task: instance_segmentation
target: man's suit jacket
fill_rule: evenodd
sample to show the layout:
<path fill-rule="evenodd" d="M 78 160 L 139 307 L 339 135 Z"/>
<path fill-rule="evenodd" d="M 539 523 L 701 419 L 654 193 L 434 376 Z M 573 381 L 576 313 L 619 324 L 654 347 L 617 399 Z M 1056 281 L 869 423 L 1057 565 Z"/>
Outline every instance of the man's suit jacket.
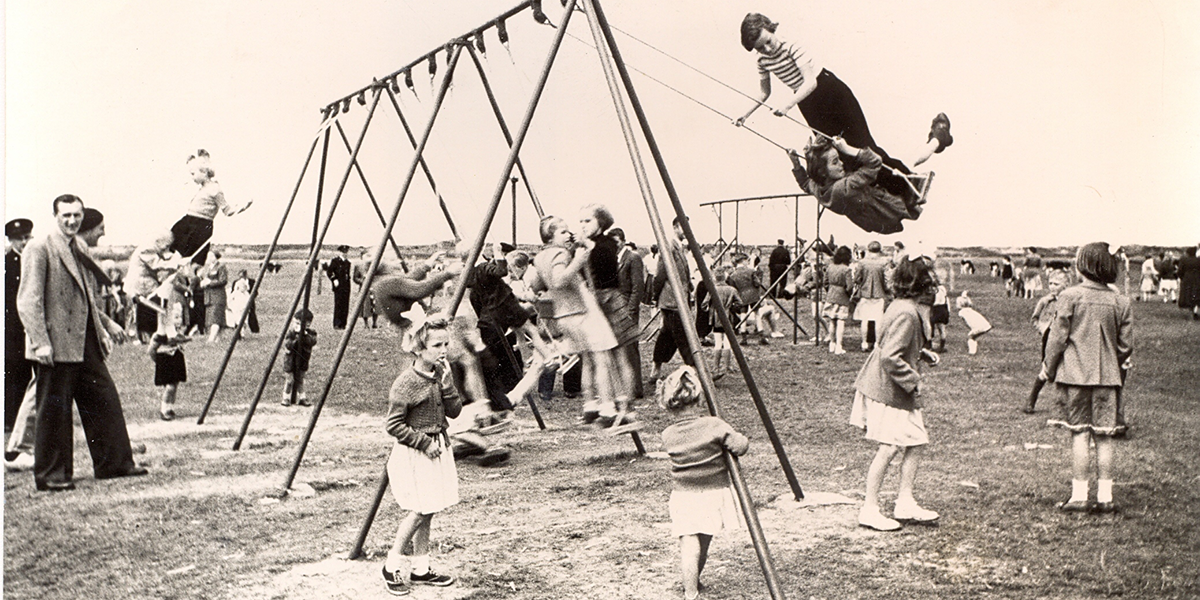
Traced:
<path fill-rule="evenodd" d="M 644 293 L 646 278 L 644 272 L 644 264 L 641 256 L 635 252 L 626 248 L 621 251 L 618 260 L 618 288 L 625 297 L 627 305 L 634 323 L 639 322 L 640 306 Z"/>
<path fill-rule="evenodd" d="M 52 347 L 54 362 L 78 363 L 83 361 L 87 321 L 89 313 L 105 354 L 110 345 L 106 325 L 108 319 L 98 307 L 96 296 L 100 289 L 93 273 L 80 264 L 71 250 L 72 241 L 57 228 L 44 238 L 35 239 L 29 243 L 22 254 L 23 263 L 21 283 L 18 293 L 18 310 L 28 338 L 25 357 L 34 361 L 36 349 L 48 345 Z M 81 241 L 75 240 L 76 247 L 83 253 L 87 252 Z"/>

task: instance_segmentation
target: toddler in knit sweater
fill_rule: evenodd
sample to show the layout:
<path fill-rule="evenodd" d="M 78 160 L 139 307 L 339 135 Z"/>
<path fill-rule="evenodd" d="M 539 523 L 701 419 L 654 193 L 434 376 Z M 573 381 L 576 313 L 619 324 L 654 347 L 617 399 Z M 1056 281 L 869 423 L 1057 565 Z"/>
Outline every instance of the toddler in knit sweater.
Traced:
<path fill-rule="evenodd" d="M 683 366 L 659 383 L 658 401 L 671 415 L 674 422 L 662 432 L 663 445 L 670 458 L 673 487 L 669 502 L 669 511 L 672 522 L 672 534 L 680 538 L 681 564 L 685 600 L 699 597 L 699 577 L 706 561 L 709 546 L 714 535 L 726 528 L 737 528 L 741 522 L 740 508 L 733 492 L 724 454 L 726 450 L 737 456 L 744 455 L 749 447 L 748 439 L 720 418 L 711 415 L 701 403 L 702 393 L 697 372 L 691 366 Z"/>

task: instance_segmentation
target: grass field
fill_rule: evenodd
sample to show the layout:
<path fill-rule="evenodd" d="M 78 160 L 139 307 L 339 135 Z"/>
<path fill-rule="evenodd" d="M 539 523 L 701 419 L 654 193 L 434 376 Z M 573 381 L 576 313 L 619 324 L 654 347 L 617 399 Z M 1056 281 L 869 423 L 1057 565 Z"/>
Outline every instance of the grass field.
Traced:
<path fill-rule="evenodd" d="M 1037 371 L 1039 339 L 1027 322 L 1034 301 L 1005 297 L 999 281 L 982 275 L 958 277 L 957 289 L 970 289 L 977 308 L 995 324 L 976 357 L 966 356 L 964 325 L 955 316 L 941 366 L 926 371 L 926 420 L 932 440 L 917 480 L 918 500 L 942 514 L 941 525 L 881 534 L 856 527 L 857 504 L 797 508 L 744 385 L 736 376 L 720 381 L 718 401 L 728 421 L 751 437 L 751 452 L 741 461 L 787 598 L 1194 598 L 1200 595 L 1200 449 L 1200 395 L 1195 380 L 1200 362 L 1200 326 L 1170 304 L 1135 303 L 1135 362 L 1124 397 L 1133 433 L 1117 447 L 1116 515 L 1068 515 L 1053 506 L 1069 494 L 1068 437 L 1043 425 L 1055 395 L 1047 389 L 1034 417 L 1018 411 Z M 273 499 L 295 457 L 309 410 L 278 406 L 282 377 L 273 374 L 241 451 L 229 450 L 280 330 L 301 267 L 293 261 L 266 282 L 259 304 L 263 333 L 240 342 L 205 425 L 194 424 L 226 346 L 192 342 L 186 349 L 190 379 L 181 389 L 178 421 L 158 421 L 152 366 L 143 346 L 124 345 L 109 358 L 133 439 L 146 445 L 150 476 L 130 480 L 94 481 L 82 434 L 76 434 L 76 492 L 36 493 L 30 473 L 5 475 L 4 598 L 386 598 L 378 573 L 399 517 L 394 501 L 386 498 L 366 544 L 366 560 L 344 560 L 367 511 L 390 446 L 382 426 L 387 388 L 397 373 L 397 338 L 389 329 L 356 330 L 297 477 L 317 493 Z M 459 464 L 461 503 L 433 519 L 434 565 L 460 578 L 450 589 L 415 589 L 414 598 L 536 599 L 681 598 L 676 542 L 669 534 L 666 504 L 670 483 L 665 462 L 637 455 L 627 437 L 614 438 L 575 424 L 579 401 L 557 399 L 542 409 L 549 429 L 537 431 L 527 407 L 517 411 L 518 426 L 494 437 L 514 450 L 511 462 L 496 468 Z M 855 326 L 847 334 L 848 355 L 836 356 L 806 343 L 747 347 L 750 364 L 805 492 L 834 492 L 860 502 L 865 472 L 875 448 L 847 424 L 854 377 L 863 360 Z M 745 530 L 717 537 L 703 578 L 709 600 L 769 597 Z M 339 339 L 329 325 L 332 300 L 328 291 L 313 298 L 321 337 L 309 376 L 314 393 L 324 382 Z M 643 405 L 647 447 L 657 451 L 666 418 L 655 406 Z M 897 468 L 885 483 L 885 512 L 895 495 Z"/>

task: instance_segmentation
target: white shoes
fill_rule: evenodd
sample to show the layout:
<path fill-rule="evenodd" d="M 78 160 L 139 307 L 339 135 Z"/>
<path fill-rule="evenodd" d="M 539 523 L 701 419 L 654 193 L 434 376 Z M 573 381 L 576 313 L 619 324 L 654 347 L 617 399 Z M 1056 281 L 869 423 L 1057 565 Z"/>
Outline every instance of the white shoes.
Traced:
<path fill-rule="evenodd" d="M 901 529 L 901 523 L 895 520 L 888 518 L 881 513 L 878 508 L 868 508 L 864 506 L 859 515 L 859 522 L 860 526 L 880 531 L 894 531 Z"/>
<path fill-rule="evenodd" d="M 939 519 L 939 514 L 934 511 L 925 509 L 921 507 L 914 502 L 902 502 L 898 501 L 895 506 L 894 515 L 896 520 L 900 521 L 918 523 L 931 523 Z"/>

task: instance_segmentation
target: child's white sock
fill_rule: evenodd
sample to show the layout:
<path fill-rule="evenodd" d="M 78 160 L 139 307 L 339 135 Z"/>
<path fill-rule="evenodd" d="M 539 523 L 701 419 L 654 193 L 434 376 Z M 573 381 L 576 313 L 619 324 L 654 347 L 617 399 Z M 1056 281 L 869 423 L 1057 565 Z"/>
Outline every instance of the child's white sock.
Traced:
<path fill-rule="evenodd" d="M 424 575 L 428 573 L 430 568 L 430 558 L 429 554 L 418 556 L 414 556 L 412 560 L 412 566 L 411 573 L 417 575 Z"/>
<path fill-rule="evenodd" d="M 1112 502 L 1113 498 L 1112 491 L 1113 481 L 1111 480 L 1097 479 L 1097 502 Z"/>
<path fill-rule="evenodd" d="M 973 339 L 968 339 L 968 345 L 969 355 L 976 355 L 978 348 L 978 344 L 977 340 Z"/>
<path fill-rule="evenodd" d="M 393 572 L 401 570 L 404 559 L 401 549 L 398 547 L 394 547 L 389 550 L 385 562 L 385 567 L 389 572 Z"/>
<path fill-rule="evenodd" d="M 1082 502 L 1086 502 L 1088 498 L 1089 484 L 1088 480 L 1072 480 L 1072 493 L 1069 501 L 1073 502 L 1077 501 Z"/>

